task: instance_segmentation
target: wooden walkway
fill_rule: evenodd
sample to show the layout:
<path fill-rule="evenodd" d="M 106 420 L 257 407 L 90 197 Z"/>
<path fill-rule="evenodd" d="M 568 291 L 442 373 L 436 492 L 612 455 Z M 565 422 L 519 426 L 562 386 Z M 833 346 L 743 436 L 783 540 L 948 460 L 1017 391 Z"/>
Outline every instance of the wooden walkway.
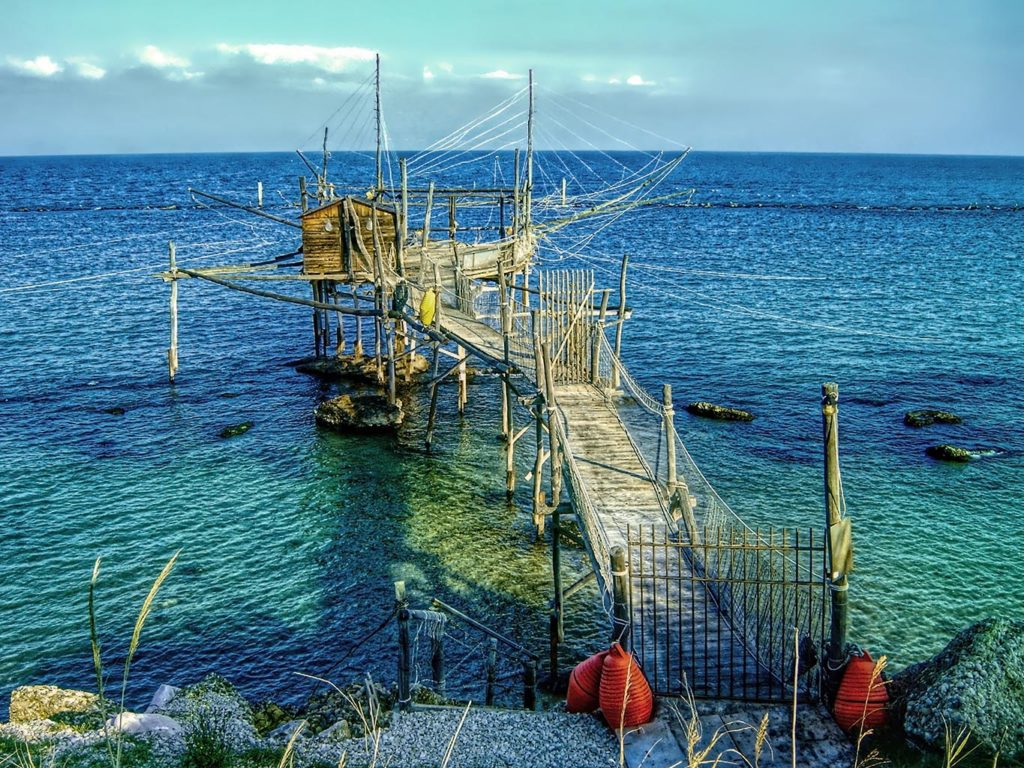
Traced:
<path fill-rule="evenodd" d="M 596 566 L 615 545 L 630 549 L 631 595 L 633 646 L 646 665 L 645 671 L 655 688 L 664 691 L 678 689 L 683 679 L 698 696 L 722 696 L 731 691 L 757 690 L 764 687 L 766 674 L 743 645 L 688 562 L 672 549 L 627 546 L 629 528 L 676 529 L 666 510 L 665 491 L 651 475 L 638 448 L 619 415 L 617 403 L 601 389 L 587 382 L 556 385 L 556 404 L 576 472 L 569 472 L 569 495 L 578 518 L 587 513 L 596 523 L 601 542 L 592 541 L 581 518 L 580 530 Z M 502 335 L 488 326 L 446 306 L 441 321 L 444 332 L 458 342 L 499 362 L 504 358 Z M 602 567 L 595 568 L 603 589 L 610 591 L 611 585 L 603 583 Z M 655 574 L 659 579 L 644 579 Z"/>

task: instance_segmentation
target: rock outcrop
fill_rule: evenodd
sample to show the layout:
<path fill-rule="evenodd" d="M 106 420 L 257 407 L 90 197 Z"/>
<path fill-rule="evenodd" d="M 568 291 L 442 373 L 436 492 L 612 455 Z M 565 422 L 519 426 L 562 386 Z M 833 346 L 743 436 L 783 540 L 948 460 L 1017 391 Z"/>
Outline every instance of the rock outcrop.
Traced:
<path fill-rule="evenodd" d="M 383 377 L 378 374 L 375 357 L 370 354 L 357 358 L 353 356 L 307 358 L 292 364 L 296 371 L 328 381 L 347 381 L 370 384 L 383 384 Z M 403 386 L 408 367 L 408 374 L 415 379 L 429 370 L 431 361 L 419 354 L 396 359 L 396 376 L 398 385 Z"/>
<path fill-rule="evenodd" d="M 10 699 L 9 718 L 10 723 L 26 723 L 31 721 L 52 719 L 56 715 L 63 713 L 88 713 L 99 712 L 99 698 L 96 694 L 79 690 L 65 689 L 50 685 L 31 685 L 18 687 L 12 691 Z"/>
<path fill-rule="evenodd" d="M 934 424 L 961 424 L 963 419 L 959 416 L 950 412 L 934 409 L 921 409 L 906 412 L 904 419 L 904 425 L 911 427 L 918 428 Z"/>
<path fill-rule="evenodd" d="M 219 434 L 220 438 L 225 439 L 244 434 L 252 428 L 254 422 L 248 421 L 237 424 L 228 426 L 222 429 Z"/>
<path fill-rule="evenodd" d="M 314 411 L 317 423 L 328 428 L 343 432 L 376 432 L 393 430 L 400 426 L 404 417 L 400 400 L 391 406 L 385 396 L 376 394 L 344 394 L 319 404 Z"/>
<path fill-rule="evenodd" d="M 946 722 L 954 734 L 966 727 L 988 753 L 1001 752 L 1000 764 L 1024 760 L 1024 621 L 988 619 L 962 631 L 938 654 L 930 660 L 910 666 L 895 676 L 889 686 L 894 713 L 909 737 L 930 748 L 940 750 L 944 745 Z"/>
<path fill-rule="evenodd" d="M 941 444 L 943 445 L 931 446 L 925 449 L 926 455 L 934 459 L 945 461 L 958 462 L 969 462 L 973 457 L 973 453 L 968 449 L 948 444 Z"/>
<path fill-rule="evenodd" d="M 687 405 L 686 410 L 691 414 L 711 419 L 733 421 L 754 421 L 755 415 L 751 412 L 741 409 L 723 406 L 704 401 L 697 401 Z"/>

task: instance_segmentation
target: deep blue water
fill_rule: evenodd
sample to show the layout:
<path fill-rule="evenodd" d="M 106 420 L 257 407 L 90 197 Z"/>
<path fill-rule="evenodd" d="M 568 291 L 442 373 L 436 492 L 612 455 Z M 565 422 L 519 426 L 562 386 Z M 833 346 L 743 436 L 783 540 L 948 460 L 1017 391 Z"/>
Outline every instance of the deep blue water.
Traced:
<path fill-rule="evenodd" d="M 159 682 L 186 683 L 217 669 L 255 696 L 299 697 L 309 686 L 293 672 L 323 673 L 388 615 L 393 580 L 404 578 L 417 605 L 435 594 L 493 623 L 539 651 L 544 648 L 551 572 L 547 549 L 533 541 L 525 489 L 511 508 L 504 503 L 497 381 L 486 375 L 473 380 L 469 419 L 459 422 L 451 389 L 444 393 L 435 451 L 422 452 L 426 404 L 419 392 L 398 438 L 353 438 L 324 433 L 313 424 L 312 407 L 331 390 L 284 365 L 310 351 L 308 313 L 188 280 L 180 284 L 180 375 L 174 387 L 166 383 L 167 286 L 151 276 L 166 264 L 167 240 L 176 240 L 180 265 L 261 260 L 293 249 L 296 231 L 237 212 L 197 206 L 185 192 L 189 185 L 252 202 L 261 178 L 269 211 L 291 217 L 301 161 L 283 154 L 0 158 L 0 515 L 0 697 L 26 682 L 90 685 L 86 589 L 95 557 L 104 557 L 98 594 L 101 635 L 109 662 L 123 658 L 136 609 L 166 558 L 184 548 L 144 633 L 130 692 L 140 699 Z M 705 398 L 754 410 L 751 424 L 716 423 L 677 414 L 677 426 L 705 474 L 740 515 L 758 524 L 812 526 L 823 520 L 819 388 L 826 379 L 840 383 L 840 448 L 847 503 L 854 522 L 857 568 L 850 591 L 853 637 L 899 665 L 933 654 L 960 627 L 989 615 L 1022 618 L 1020 539 L 1024 532 L 1024 403 L 1020 298 L 1024 290 L 1024 159 L 693 153 L 663 190 L 695 187 L 694 207 L 657 206 L 571 233 L 554 244 L 565 249 L 592 233 L 584 260 L 548 248 L 544 267 L 593 267 L 599 283 L 615 286 L 621 253 L 631 254 L 630 304 L 636 311 L 625 329 L 624 358 L 649 390 L 671 382 L 678 405 Z M 570 196 L 647 162 L 642 154 L 541 155 L 536 176 L 542 193 L 570 175 Z M 587 654 L 606 632 L 593 591 L 572 601 L 567 624 L 571 650 Z M 363 669 L 393 680 L 393 630 L 389 627 L 356 650 L 333 675 L 345 679 Z M 961 413 L 966 423 L 912 431 L 901 424 L 905 410 L 930 405 Z M 925 446 L 947 441 L 996 452 L 965 465 L 940 464 L 924 457 Z M 371 158 L 336 154 L 331 163 L 339 183 L 369 178 Z M 492 159 L 453 171 L 455 180 L 498 179 Z M 248 434 L 225 442 L 219 429 L 247 419 L 256 424 Z M 568 569 L 579 575 L 588 567 L 579 549 L 569 549 Z"/>

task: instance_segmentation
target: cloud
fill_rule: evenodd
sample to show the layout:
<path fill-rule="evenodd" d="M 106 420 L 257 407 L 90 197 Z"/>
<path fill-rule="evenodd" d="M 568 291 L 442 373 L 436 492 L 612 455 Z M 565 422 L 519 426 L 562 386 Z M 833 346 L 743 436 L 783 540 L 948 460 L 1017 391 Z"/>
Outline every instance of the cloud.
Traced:
<path fill-rule="evenodd" d="M 656 84 L 652 81 L 644 80 L 642 76 L 635 74 L 626 79 L 626 84 L 630 86 L 652 86 Z"/>
<path fill-rule="evenodd" d="M 498 69 L 481 75 L 482 78 L 491 79 L 502 79 L 507 80 L 522 79 L 524 76 L 520 74 L 514 74 L 502 69 Z"/>
<path fill-rule="evenodd" d="M 190 62 L 185 58 L 169 53 L 163 51 L 153 45 L 149 45 L 144 48 L 139 56 L 139 60 L 143 63 L 159 69 L 176 68 L 183 68 L 188 67 Z"/>
<path fill-rule="evenodd" d="M 424 81 L 428 81 L 434 79 L 435 76 L 429 66 L 423 66 L 422 76 Z"/>
<path fill-rule="evenodd" d="M 107 70 L 83 59 L 71 58 L 66 61 L 74 66 L 76 74 L 82 78 L 94 80 L 100 80 L 107 74 Z"/>
<path fill-rule="evenodd" d="M 254 44 L 234 45 L 220 43 L 215 47 L 221 54 L 236 55 L 244 54 L 256 62 L 267 65 L 287 65 L 306 64 L 330 73 L 343 72 L 352 62 L 365 62 L 374 60 L 376 53 L 368 49 L 356 47 L 336 47 L 330 48 L 311 45 L 285 44 Z"/>
<path fill-rule="evenodd" d="M 23 73 L 38 77 L 50 77 L 61 72 L 63 67 L 46 55 L 40 55 L 33 59 L 22 60 L 12 57 L 8 57 L 8 63 Z"/>

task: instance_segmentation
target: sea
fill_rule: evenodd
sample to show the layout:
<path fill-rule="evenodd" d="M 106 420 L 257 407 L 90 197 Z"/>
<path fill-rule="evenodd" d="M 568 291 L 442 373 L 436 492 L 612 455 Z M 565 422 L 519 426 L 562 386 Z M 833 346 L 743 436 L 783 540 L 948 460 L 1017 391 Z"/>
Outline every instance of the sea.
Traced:
<path fill-rule="evenodd" d="M 343 683 L 370 675 L 388 685 L 396 679 L 395 581 L 404 581 L 412 608 L 429 609 L 435 597 L 545 656 L 551 588 L 550 547 L 535 538 L 523 481 L 512 504 L 505 501 L 498 379 L 484 368 L 470 381 L 468 412 L 460 419 L 453 385 L 442 386 L 434 446 L 424 450 L 428 396 L 424 388 L 406 394 L 406 422 L 395 436 L 348 436 L 318 429 L 312 409 L 339 389 L 294 371 L 288 363 L 313 351 L 310 311 L 191 279 L 179 282 L 179 374 L 167 381 L 168 286 L 160 277 L 172 240 L 180 266 L 256 263 L 296 250 L 299 230 L 191 195 L 191 187 L 254 205 L 262 181 L 264 211 L 295 220 L 302 163 L 293 153 L 0 157 L 0 715 L 13 687 L 34 682 L 94 689 L 89 594 L 108 688 L 119 689 L 134 623 L 152 582 L 173 554 L 181 553 L 151 607 L 128 675 L 128 705 L 142 707 L 157 684 L 185 685 L 216 671 L 253 698 L 298 703 L 324 678 Z M 820 386 L 838 382 L 842 481 L 856 549 L 849 593 L 851 638 L 897 668 L 935 654 L 960 629 L 989 616 L 1024 619 L 1024 392 L 1024 158 L 692 152 L 651 197 L 680 193 L 641 210 L 583 221 L 542 246 L 539 269 L 590 269 L 616 305 L 621 258 L 630 255 L 622 359 L 647 390 L 673 385 L 678 430 L 702 472 L 733 509 L 751 524 L 822 529 L 824 517 Z M 537 219 L 574 213 L 605 184 L 625 184 L 652 160 L 650 153 L 538 152 L 536 180 Z M 608 620 L 592 584 L 567 602 L 565 664 L 590 654 L 607 642 Z M 480 699 L 487 638 L 452 622 L 447 654 L 450 691 Z M 452 181 L 486 186 L 512 178 L 511 154 L 479 152 L 449 172 Z M 371 155 L 336 152 L 329 171 L 340 187 L 373 177 Z M 684 405 L 700 399 L 751 410 L 754 422 L 715 422 L 688 415 Z M 963 424 L 904 427 L 904 412 L 920 407 L 954 411 Z M 569 535 L 562 558 L 568 584 L 590 568 L 583 548 Z M 924 449 L 943 442 L 968 447 L 976 456 L 966 464 L 934 461 Z M 414 679 L 429 678 L 429 623 L 418 623 Z M 516 699 L 515 662 L 503 647 L 498 698 Z M 532 468 L 528 439 L 517 454 L 520 479 Z M 251 421 L 249 432 L 225 440 L 222 428 Z M 262 286 L 306 296 L 299 282 Z M 447 227 L 443 204 L 434 226 Z"/>

